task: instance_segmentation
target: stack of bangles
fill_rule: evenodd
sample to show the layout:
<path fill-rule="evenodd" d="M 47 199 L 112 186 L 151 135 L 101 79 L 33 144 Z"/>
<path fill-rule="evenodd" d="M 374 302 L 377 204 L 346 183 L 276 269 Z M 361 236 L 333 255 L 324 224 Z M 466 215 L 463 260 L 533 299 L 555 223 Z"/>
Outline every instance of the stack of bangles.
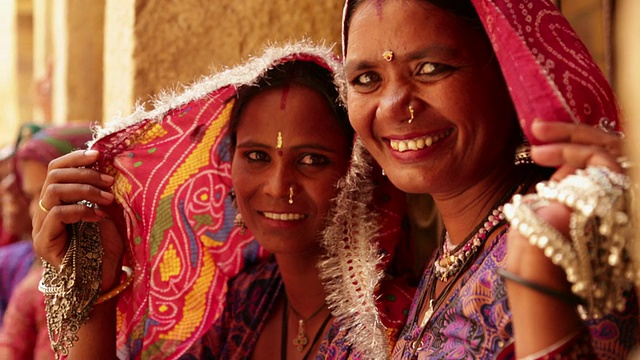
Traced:
<path fill-rule="evenodd" d="M 500 276 L 535 290 L 579 305 L 578 310 L 583 318 L 597 318 L 614 311 L 624 311 L 627 301 L 626 292 L 634 286 L 639 275 L 629 256 L 635 235 L 630 213 L 632 209 L 630 190 L 632 184 L 626 175 L 613 172 L 607 168 L 590 166 L 558 181 L 549 180 L 536 185 L 537 194 L 517 195 L 504 208 L 504 212 L 512 227 L 529 240 L 530 244 L 541 249 L 546 257 L 565 271 L 567 280 L 571 285 L 572 295 L 565 294 L 521 278 L 515 274 L 503 271 Z M 557 202 L 572 210 L 569 222 L 569 239 L 537 215 L 536 210 Z"/>

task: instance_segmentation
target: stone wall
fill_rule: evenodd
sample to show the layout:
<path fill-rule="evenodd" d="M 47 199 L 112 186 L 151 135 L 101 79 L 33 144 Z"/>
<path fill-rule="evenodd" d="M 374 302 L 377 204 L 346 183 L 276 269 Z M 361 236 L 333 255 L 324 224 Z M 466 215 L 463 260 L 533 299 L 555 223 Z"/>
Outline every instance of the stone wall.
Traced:
<path fill-rule="evenodd" d="M 274 0 L 266 1 L 244 0 L 188 0 L 174 1 L 152 0 L 136 0 L 135 6 L 123 7 L 120 0 L 107 0 L 107 38 L 105 52 L 106 65 L 105 70 L 105 110 L 104 115 L 106 119 L 115 114 L 129 112 L 135 100 L 146 100 L 163 89 L 173 87 L 178 83 L 189 83 L 213 71 L 236 64 L 250 55 L 259 53 L 267 44 L 306 37 L 316 40 L 326 39 L 327 43 L 339 43 L 342 0 Z"/>

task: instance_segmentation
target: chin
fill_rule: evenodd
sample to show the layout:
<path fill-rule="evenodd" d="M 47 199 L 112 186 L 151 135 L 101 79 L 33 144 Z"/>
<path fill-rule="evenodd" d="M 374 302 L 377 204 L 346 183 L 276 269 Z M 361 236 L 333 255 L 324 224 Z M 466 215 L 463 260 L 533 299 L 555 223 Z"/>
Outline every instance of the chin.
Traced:
<path fill-rule="evenodd" d="M 414 169 L 403 171 L 386 172 L 390 181 L 399 189 L 407 193 L 416 194 L 423 194 L 430 193 L 431 188 L 429 185 L 431 181 L 423 172 L 425 168 L 419 170 Z"/>

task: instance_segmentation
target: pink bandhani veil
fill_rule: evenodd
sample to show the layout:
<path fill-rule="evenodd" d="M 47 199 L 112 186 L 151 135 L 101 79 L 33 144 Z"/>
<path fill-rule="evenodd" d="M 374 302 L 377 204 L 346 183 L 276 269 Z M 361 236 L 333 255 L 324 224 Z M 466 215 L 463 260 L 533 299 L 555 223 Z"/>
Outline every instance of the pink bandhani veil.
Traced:
<path fill-rule="evenodd" d="M 339 68 L 340 63 L 330 49 L 305 42 L 270 48 L 262 55 L 242 65 L 205 78 L 181 91 L 161 95 L 150 112 L 139 108 L 130 116 L 113 121 L 97 131 L 97 139 L 91 146 L 102 153 L 99 169 L 115 176 L 114 194 L 125 215 L 130 263 L 135 271 L 135 282 L 119 298 L 117 346 L 119 358 L 169 359 L 177 358 L 202 337 L 221 313 L 224 307 L 228 279 L 238 273 L 249 264 L 264 259 L 267 254 L 258 245 L 248 231 L 244 233 L 232 224 L 236 213 L 230 195 L 231 186 L 229 140 L 226 135 L 226 127 L 239 87 L 254 84 L 267 70 L 280 63 L 297 60 L 315 62 L 333 71 Z"/>
<path fill-rule="evenodd" d="M 530 134 L 531 123 L 535 120 L 581 123 L 600 128 L 608 132 L 619 132 L 621 128 L 618 105 L 612 89 L 585 46 L 553 3 L 548 0 L 449 0 L 471 2 L 475 8 L 494 49 L 514 104 L 524 133 L 531 143 L 538 143 Z M 349 339 L 356 347 L 370 358 L 380 359 L 387 358 L 385 333 L 386 327 L 379 313 L 372 310 L 377 297 L 375 290 L 379 286 L 382 275 L 376 271 L 375 250 L 377 238 L 372 229 L 363 225 L 359 217 L 351 215 L 336 217 L 336 224 L 329 229 L 325 242 L 326 247 L 334 250 L 331 260 L 327 261 L 323 270 L 326 277 L 332 280 L 329 297 L 335 307 L 334 314 L 350 330 Z M 372 200 L 365 190 L 356 196 L 355 189 L 366 190 L 371 172 L 368 165 L 374 162 L 362 146 L 355 146 L 353 162 L 360 164 L 352 173 L 356 173 L 341 196 L 358 198 L 342 204 L 355 204 Z M 358 0 L 347 0 L 343 12 L 342 45 L 343 57 L 347 57 L 348 27 L 353 6 Z M 338 205 L 337 215 L 358 209 Z M 353 240 L 348 247 L 344 246 L 346 237 Z M 438 0 L 433 2 L 446 3 L 446 0 Z"/>

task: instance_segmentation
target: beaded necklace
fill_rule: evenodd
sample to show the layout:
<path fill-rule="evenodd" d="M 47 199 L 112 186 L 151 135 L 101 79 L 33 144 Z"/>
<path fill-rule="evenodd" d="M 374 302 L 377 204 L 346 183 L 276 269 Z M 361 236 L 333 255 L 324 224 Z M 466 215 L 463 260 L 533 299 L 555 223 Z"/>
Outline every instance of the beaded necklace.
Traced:
<path fill-rule="evenodd" d="M 443 248 L 440 256 L 434 263 L 434 275 L 443 282 L 447 282 L 450 277 L 458 273 L 466 262 L 470 258 L 475 254 L 484 243 L 489 235 L 495 227 L 504 222 L 505 218 L 502 205 L 499 205 L 496 209 L 492 210 L 486 221 L 478 226 L 475 231 L 475 235 L 471 237 L 452 249 L 453 245 L 450 239 L 449 233 L 445 231 L 445 238 L 443 242 Z"/>
<path fill-rule="evenodd" d="M 480 249 L 495 229 L 505 223 L 505 217 L 502 211 L 504 203 L 515 194 L 521 192 L 526 192 L 537 176 L 533 176 L 534 170 L 532 169 L 522 176 L 523 180 L 503 195 L 495 204 L 495 208 L 489 212 L 485 221 L 480 223 L 466 240 L 454 247 L 450 240 L 447 232 L 445 232 L 442 250 L 434 263 L 434 268 L 433 272 L 436 279 L 432 279 L 419 295 L 418 305 L 412 321 L 421 328 L 417 337 L 412 341 L 410 346 L 411 354 L 409 359 L 415 359 L 417 351 L 422 349 L 422 341 L 429 322 L 434 313 L 446 299 L 448 294 L 461 276 L 470 265 Z M 447 282 L 446 286 L 436 299 L 435 293 L 437 280 Z M 423 320 L 419 321 L 422 308 L 429 297 L 429 307 L 426 311 Z M 440 263 L 444 258 L 447 262 Z"/>

